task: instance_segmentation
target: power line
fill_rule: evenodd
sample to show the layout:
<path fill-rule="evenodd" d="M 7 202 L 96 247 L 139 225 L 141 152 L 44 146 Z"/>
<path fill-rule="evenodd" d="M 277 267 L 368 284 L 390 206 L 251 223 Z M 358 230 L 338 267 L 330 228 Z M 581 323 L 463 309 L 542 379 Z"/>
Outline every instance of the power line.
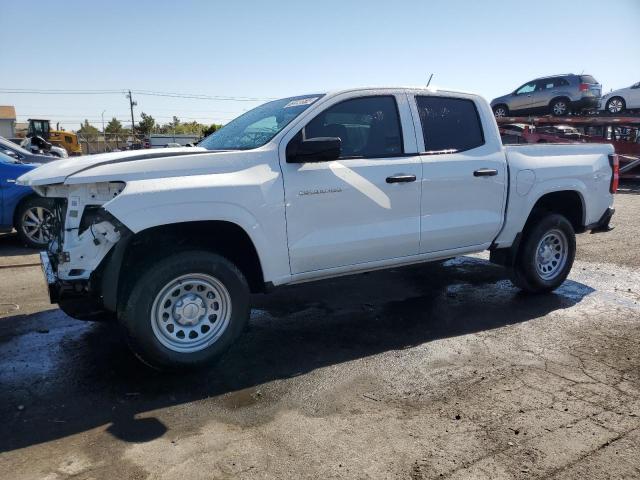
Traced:
<path fill-rule="evenodd" d="M 28 94 L 73 95 L 89 95 L 112 94 L 119 94 L 124 93 L 124 90 L 50 90 L 28 89 L 9 89 L 1 88 L 0 93 L 23 94 Z"/>
<path fill-rule="evenodd" d="M 139 95 L 155 96 L 175 98 L 201 99 L 206 100 L 235 101 L 241 101 L 252 102 L 272 100 L 275 98 L 246 97 L 216 96 L 197 94 L 189 94 L 170 92 L 162 92 L 150 91 L 136 90 L 133 92 Z"/>
<path fill-rule="evenodd" d="M 51 114 L 40 114 L 18 114 L 17 117 L 26 118 L 61 118 L 78 119 L 82 121 L 86 119 L 93 121 L 97 121 L 101 119 L 100 117 L 84 116 L 80 114 L 79 115 Z M 213 118 L 213 115 L 192 116 L 173 115 L 151 115 L 156 119 L 172 119 L 176 116 L 181 120 L 193 120 Z M 118 114 L 114 115 L 109 115 L 104 117 L 115 118 L 121 121 L 126 114 Z M 130 117 L 124 121 L 130 122 Z M 221 117 L 224 118 L 236 118 L 234 117 Z M 233 113 L 232 111 L 227 113 Z"/>
<path fill-rule="evenodd" d="M 132 94 L 148 96 L 153 96 L 173 98 L 196 99 L 202 100 L 225 101 L 254 102 L 273 100 L 275 98 L 267 97 L 255 97 L 225 96 L 169 92 L 146 90 L 68 90 L 42 89 L 28 89 L 6 88 L 0 88 L 0 93 L 11 94 L 27 94 L 50 95 L 88 95 L 123 94 Z"/>

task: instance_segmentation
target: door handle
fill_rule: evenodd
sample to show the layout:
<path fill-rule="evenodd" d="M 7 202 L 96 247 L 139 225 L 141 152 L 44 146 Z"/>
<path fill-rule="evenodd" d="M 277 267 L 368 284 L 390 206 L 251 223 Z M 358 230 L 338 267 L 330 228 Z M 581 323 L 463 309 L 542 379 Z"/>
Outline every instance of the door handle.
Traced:
<path fill-rule="evenodd" d="M 14 183 L 14 184 L 16 183 L 16 179 L 6 179 L 6 182 L 9 183 Z"/>
<path fill-rule="evenodd" d="M 499 172 L 495 169 L 483 168 L 476 170 L 473 173 L 474 177 L 492 176 L 496 176 Z"/>
<path fill-rule="evenodd" d="M 392 184 L 393 183 L 405 183 L 412 182 L 416 181 L 416 176 L 414 175 L 403 174 L 400 174 L 396 175 L 390 176 L 386 178 L 386 183 Z"/>

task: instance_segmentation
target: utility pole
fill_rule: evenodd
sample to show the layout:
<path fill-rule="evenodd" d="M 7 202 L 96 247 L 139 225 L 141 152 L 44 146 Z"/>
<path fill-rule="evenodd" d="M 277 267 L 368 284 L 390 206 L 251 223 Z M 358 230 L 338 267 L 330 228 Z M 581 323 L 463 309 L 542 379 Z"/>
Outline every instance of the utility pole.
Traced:
<path fill-rule="evenodd" d="M 133 107 L 137 105 L 137 104 L 138 103 L 133 100 L 131 90 L 128 90 L 128 93 L 126 97 L 129 99 L 131 115 L 132 126 L 131 127 L 131 132 L 135 143 L 135 122 L 134 118 Z"/>
<path fill-rule="evenodd" d="M 105 129 L 104 122 L 104 114 L 106 111 L 107 110 L 103 110 L 101 114 L 102 124 L 102 129 L 104 148 L 104 152 L 106 152 L 107 148 L 107 142 Z"/>

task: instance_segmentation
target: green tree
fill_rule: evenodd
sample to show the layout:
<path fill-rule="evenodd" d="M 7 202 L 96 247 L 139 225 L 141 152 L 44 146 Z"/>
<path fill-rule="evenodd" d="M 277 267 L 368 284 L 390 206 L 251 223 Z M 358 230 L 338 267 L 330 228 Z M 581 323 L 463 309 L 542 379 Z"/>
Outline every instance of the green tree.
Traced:
<path fill-rule="evenodd" d="M 207 136 L 222 128 L 223 125 L 217 124 L 214 123 L 207 127 L 206 127 L 202 130 L 202 134 L 203 136 Z"/>
<path fill-rule="evenodd" d="M 93 141 L 97 138 L 100 132 L 97 128 L 89 124 L 89 122 L 86 118 L 83 124 L 82 123 L 80 128 L 76 133 L 89 141 Z"/>
<path fill-rule="evenodd" d="M 142 111 L 141 116 L 141 120 L 138 124 L 136 128 L 137 133 L 145 135 L 149 135 L 153 130 L 156 125 L 155 119 L 150 115 L 148 115 Z"/>
<path fill-rule="evenodd" d="M 106 125 L 105 132 L 110 135 L 112 139 L 116 140 L 116 147 L 119 148 L 119 141 L 125 132 L 122 125 L 120 121 L 115 118 L 111 118 L 113 119 Z"/>

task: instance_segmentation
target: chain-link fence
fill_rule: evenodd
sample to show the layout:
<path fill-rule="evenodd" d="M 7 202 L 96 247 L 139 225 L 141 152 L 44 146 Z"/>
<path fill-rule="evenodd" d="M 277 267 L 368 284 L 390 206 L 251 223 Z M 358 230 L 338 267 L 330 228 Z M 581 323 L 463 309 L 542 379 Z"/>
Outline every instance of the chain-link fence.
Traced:
<path fill-rule="evenodd" d="M 78 141 L 82 148 L 83 154 L 94 154 L 114 151 L 131 150 L 193 144 L 197 143 L 200 139 L 200 135 L 190 134 L 152 134 L 148 136 L 139 134 L 134 135 L 128 134 L 101 134 L 91 137 L 86 137 L 78 132 Z"/>
<path fill-rule="evenodd" d="M 88 137 L 78 134 L 78 141 L 82 148 L 83 154 L 91 154 L 136 149 L 140 149 L 148 147 L 148 142 L 144 135 L 118 134 L 110 134 L 108 133 L 104 135 L 100 134 L 92 137 Z"/>

